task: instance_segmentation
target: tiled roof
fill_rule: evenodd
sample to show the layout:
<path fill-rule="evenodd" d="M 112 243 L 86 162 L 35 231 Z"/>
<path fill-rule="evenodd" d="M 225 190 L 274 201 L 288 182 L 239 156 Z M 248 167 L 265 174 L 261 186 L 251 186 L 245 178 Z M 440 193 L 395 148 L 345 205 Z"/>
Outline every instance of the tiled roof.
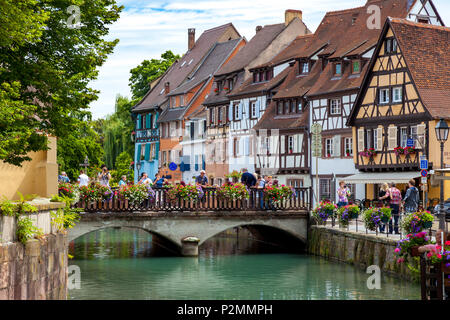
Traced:
<path fill-rule="evenodd" d="M 165 83 L 169 82 L 171 90 L 177 88 L 198 65 L 205 55 L 227 30 L 235 27 L 230 23 L 215 28 L 204 31 L 195 43 L 195 46 L 184 55 L 180 60 L 175 62 L 166 72 L 161 78 L 158 84 L 153 89 L 149 91 L 143 99 L 134 107 L 133 112 L 138 111 L 147 110 L 153 107 L 161 105 L 167 98 L 166 94 L 164 92 Z"/>
<path fill-rule="evenodd" d="M 228 93 L 224 90 L 222 90 L 218 94 L 214 92 L 215 86 L 212 86 L 211 91 L 209 94 L 208 98 L 203 102 L 203 105 L 209 106 L 218 105 L 228 104 L 230 100 L 229 95 L 231 95 L 235 93 L 243 83 L 244 81 L 245 73 L 246 72 L 242 71 L 241 72 L 237 72 L 236 76 L 237 78 L 234 87 L 232 91 Z"/>
<path fill-rule="evenodd" d="M 290 70 L 288 66 L 286 69 L 281 72 L 275 77 L 268 81 L 257 83 L 253 83 L 253 77 L 251 77 L 244 82 L 241 86 L 237 87 L 235 91 L 234 91 L 228 95 L 232 100 L 236 96 L 252 94 L 253 93 L 259 93 L 267 91 L 272 89 L 281 83 L 286 77 Z"/>
<path fill-rule="evenodd" d="M 423 102 L 433 118 L 450 118 L 450 28 L 412 22 L 402 19 L 391 18 L 390 24 L 397 39 L 399 46 L 415 84 L 418 90 Z"/>
<path fill-rule="evenodd" d="M 314 38 L 314 34 L 309 34 L 300 36 L 299 36 L 287 47 L 282 51 L 273 59 L 269 62 L 265 64 L 255 67 L 254 69 L 279 65 L 292 60 L 297 57 L 299 53 L 306 47 L 310 45 Z"/>
<path fill-rule="evenodd" d="M 238 71 L 243 69 L 251 63 L 285 28 L 285 23 L 269 25 L 264 26 L 261 30 L 257 32 L 253 38 L 243 47 L 237 55 L 236 55 L 225 65 L 217 72 L 217 75 L 223 75 Z"/>
<path fill-rule="evenodd" d="M 158 119 L 158 123 L 180 120 L 182 119 L 187 109 L 186 107 L 177 108 L 173 108 L 167 107 L 161 114 Z"/>
<path fill-rule="evenodd" d="M 308 127 L 309 113 L 308 108 L 305 108 L 303 113 L 299 114 L 291 115 L 276 115 L 276 102 L 272 101 L 269 105 L 261 118 L 258 122 L 254 127 L 255 130 L 266 129 L 296 129 L 300 127 Z"/>
<path fill-rule="evenodd" d="M 170 92 L 168 96 L 177 95 L 177 94 L 186 93 L 203 82 L 207 80 L 212 77 L 230 55 L 239 43 L 243 38 L 232 40 L 226 42 L 220 43 L 215 44 L 215 45 L 208 54 L 197 70 L 195 70 L 193 74 L 189 75 L 188 79 L 176 89 Z"/>

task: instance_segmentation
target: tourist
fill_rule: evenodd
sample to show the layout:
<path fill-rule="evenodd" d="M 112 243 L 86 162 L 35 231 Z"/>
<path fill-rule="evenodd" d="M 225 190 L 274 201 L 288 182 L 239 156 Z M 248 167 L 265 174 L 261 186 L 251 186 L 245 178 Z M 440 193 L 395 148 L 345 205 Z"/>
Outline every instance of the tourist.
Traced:
<path fill-rule="evenodd" d="M 264 193 L 263 190 L 265 187 L 266 182 L 265 181 L 264 177 L 263 177 L 260 175 L 258 175 L 257 178 L 256 187 L 258 190 L 258 195 L 261 209 L 265 209 L 264 197 Z"/>
<path fill-rule="evenodd" d="M 64 172 L 61 172 L 61 174 L 58 178 L 58 182 L 66 183 L 70 183 L 70 180 L 67 175 L 66 172 L 62 171 Z"/>
<path fill-rule="evenodd" d="M 253 174 L 249 173 L 247 169 L 243 167 L 242 171 L 241 182 L 249 188 L 255 186 L 256 184 L 256 180 Z"/>
<path fill-rule="evenodd" d="M 385 196 L 380 198 L 380 200 L 383 200 L 389 198 L 389 203 L 390 207 L 392 210 L 392 216 L 394 220 L 394 231 L 392 228 L 392 218 L 389 222 L 389 233 L 391 234 L 395 231 L 395 234 L 399 234 L 398 224 L 400 211 L 400 207 L 402 199 L 400 190 L 397 188 L 394 182 L 391 182 Z"/>
<path fill-rule="evenodd" d="M 103 164 L 101 167 L 101 171 L 98 175 L 98 180 L 100 184 L 101 185 L 109 187 L 109 182 L 111 179 L 111 175 L 109 172 L 107 167 Z"/>
<path fill-rule="evenodd" d="M 415 180 L 411 179 L 408 184 L 409 188 L 407 190 L 404 199 L 403 197 L 403 202 L 405 210 L 405 212 L 409 213 L 416 212 L 418 208 L 419 198 L 419 191 L 415 186 Z"/>
<path fill-rule="evenodd" d="M 86 186 L 88 186 L 89 182 L 89 178 L 84 172 L 84 170 L 82 170 L 81 169 L 80 174 L 78 178 L 79 187 Z"/>
<path fill-rule="evenodd" d="M 159 174 L 158 172 L 155 176 L 155 187 L 160 188 L 162 188 L 166 179 Z"/>
<path fill-rule="evenodd" d="M 340 207 L 347 206 L 349 203 L 348 198 L 351 194 L 350 190 L 349 189 L 345 183 L 345 181 L 340 181 L 339 184 L 340 188 L 337 190 L 338 196 L 338 203 L 337 205 L 340 209 Z"/>
<path fill-rule="evenodd" d="M 196 179 L 196 184 L 202 186 L 206 186 L 208 182 L 208 179 L 207 179 L 205 170 L 202 170 L 201 169 L 199 177 L 198 175 Z"/>
<path fill-rule="evenodd" d="M 389 187 L 387 183 L 383 183 L 379 191 L 378 196 L 378 197 L 380 201 L 380 206 L 385 208 L 387 200 L 380 200 L 384 197 L 385 197 L 388 191 Z M 382 233 L 384 233 L 385 229 L 385 224 L 383 223 L 379 226 L 381 234 Z"/>
<path fill-rule="evenodd" d="M 138 183 L 140 185 L 148 185 L 152 183 L 151 179 L 148 177 L 147 173 L 143 172 L 141 176 L 141 178 Z"/>
<path fill-rule="evenodd" d="M 123 186 L 126 186 L 127 184 L 127 180 L 126 182 L 127 178 L 126 175 L 122 175 L 121 178 L 121 179 L 118 184 L 119 188 Z"/>
<path fill-rule="evenodd" d="M 430 244 L 422 246 L 421 245 L 418 249 L 419 253 L 425 253 L 429 252 L 433 253 L 437 253 L 437 246 L 443 247 L 442 244 L 442 235 L 444 235 L 444 244 L 445 246 L 445 241 L 448 241 L 450 237 L 450 234 L 446 234 L 443 230 L 437 230 L 436 235 L 436 243 L 434 244 Z"/>
<path fill-rule="evenodd" d="M 272 176 L 267 176 L 265 181 L 265 185 L 268 186 L 272 186 L 273 182 L 272 180 Z"/>

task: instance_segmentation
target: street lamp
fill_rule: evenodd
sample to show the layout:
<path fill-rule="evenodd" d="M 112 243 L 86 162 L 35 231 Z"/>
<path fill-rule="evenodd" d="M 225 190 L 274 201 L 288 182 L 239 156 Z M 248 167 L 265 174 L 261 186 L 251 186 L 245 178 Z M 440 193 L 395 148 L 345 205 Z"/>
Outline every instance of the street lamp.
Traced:
<path fill-rule="evenodd" d="M 136 164 L 137 171 L 138 175 L 138 180 L 139 178 L 140 170 L 142 165 L 141 162 L 142 161 L 138 161 Z"/>
<path fill-rule="evenodd" d="M 437 139 L 440 143 L 441 149 L 441 169 L 444 169 L 444 145 L 448 138 L 449 131 L 449 127 L 447 123 L 444 119 L 440 119 L 439 123 L 436 125 L 435 130 Z M 440 180 L 440 199 L 439 222 L 439 229 L 444 230 L 445 226 L 444 203 L 444 180 Z"/>

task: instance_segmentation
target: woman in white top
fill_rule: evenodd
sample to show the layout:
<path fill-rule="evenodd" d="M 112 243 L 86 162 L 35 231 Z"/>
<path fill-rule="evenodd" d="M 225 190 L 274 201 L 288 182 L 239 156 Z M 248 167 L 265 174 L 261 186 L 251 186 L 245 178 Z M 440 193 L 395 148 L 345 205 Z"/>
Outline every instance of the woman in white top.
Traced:
<path fill-rule="evenodd" d="M 147 185 L 152 184 L 152 180 L 149 178 L 148 177 L 147 173 L 144 172 L 142 175 L 142 176 L 138 183 L 139 184 Z"/>

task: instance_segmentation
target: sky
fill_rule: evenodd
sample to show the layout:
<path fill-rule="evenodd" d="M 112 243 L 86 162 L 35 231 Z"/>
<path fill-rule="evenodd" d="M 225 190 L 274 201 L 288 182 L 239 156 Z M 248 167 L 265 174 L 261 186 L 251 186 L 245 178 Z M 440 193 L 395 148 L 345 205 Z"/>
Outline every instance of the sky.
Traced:
<path fill-rule="evenodd" d="M 279 23 L 284 22 L 284 13 L 286 9 L 297 9 L 303 11 L 303 20 L 310 30 L 314 32 L 327 11 L 341 10 L 365 5 L 366 0 L 244 0 L 146 0 L 117 0 L 118 4 L 125 7 L 118 21 L 110 26 L 110 33 L 106 39 L 120 39 L 113 53 L 99 70 L 99 78 L 91 83 L 91 87 L 100 91 L 99 99 L 91 104 L 90 108 L 94 119 L 103 118 L 107 115 L 113 113 L 115 100 L 118 94 L 131 97 L 128 82 L 130 75 L 129 71 L 140 64 L 145 59 L 159 58 L 167 49 L 181 55 L 187 51 L 187 28 L 196 28 L 196 39 L 200 36 L 203 31 L 227 23 L 232 22 L 240 34 L 249 40 L 254 36 L 256 26 Z M 450 25 L 450 0 L 434 0 L 433 2 L 446 25 Z"/>

